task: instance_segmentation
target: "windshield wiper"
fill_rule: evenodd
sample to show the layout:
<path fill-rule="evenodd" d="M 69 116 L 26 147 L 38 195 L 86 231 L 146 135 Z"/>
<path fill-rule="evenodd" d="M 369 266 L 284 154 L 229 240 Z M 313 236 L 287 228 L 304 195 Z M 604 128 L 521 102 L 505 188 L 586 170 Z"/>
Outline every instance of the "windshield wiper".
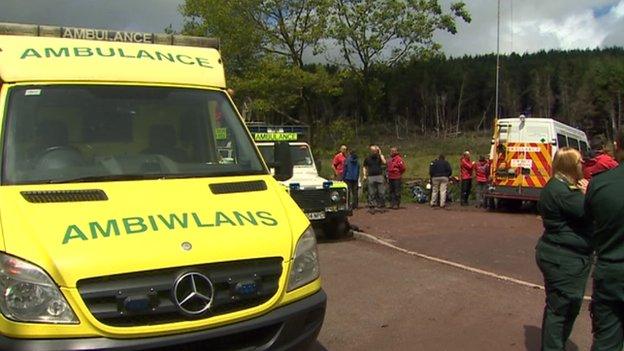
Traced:
<path fill-rule="evenodd" d="M 190 178 L 201 178 L 225 176 L 261 175 L 268 174 L 263 170 L 261 171 L 237 171 L 205 173 L 182 173 L 178 174 L 162 173 L 125 174 L 87 176 L 71 178 L 55 179 L 43 180 L 39 182 L 43 183 L 51 184 L 70 183 L 99 182 L 112 181 L 135 180 L 177 179 Z"/>
<path fill-rule="evenodd" d="M 180 177 L 180 175 L 174 174 L 161 174 L 148 173 L 144 174 L 120 174 L 108 175 L 88 176 L 71 178 L 57 179 L 50 179 L 43 182 L 51 184 L 62 183 L 76 183 L 87 182 L 110 181 L 133 180 L 163 179 L 170 178 L 175 178 Z"/>

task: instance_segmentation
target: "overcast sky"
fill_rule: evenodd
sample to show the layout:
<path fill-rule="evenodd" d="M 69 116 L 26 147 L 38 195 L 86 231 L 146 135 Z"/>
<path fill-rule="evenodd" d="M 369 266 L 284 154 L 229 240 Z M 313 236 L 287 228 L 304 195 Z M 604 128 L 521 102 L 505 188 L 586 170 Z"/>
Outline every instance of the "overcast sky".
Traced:
<path fill-rule="evenodd" d="M 501 51 L 506 52 L 533 52 L 543 49 L 580 49 L 610 46 L 624 46 L 624 0 L 501 0 Z M 180 29 L 183 20 L 178 11 L 178 6 L 184 0 L 0 0 L 0 21 L 133 30 L 151 32 L 160 32 L 170 24 L 176 29 Z M 471 24 L 459 24 L 459 33 L 455 36 L 441 33 L 437 36 L 447 54 L 451 55 L 476 54 L 496 52 L 496 0 L 465 0 L 473 19 Z M 451 0 L 441 0 L 447 7 Z"/>

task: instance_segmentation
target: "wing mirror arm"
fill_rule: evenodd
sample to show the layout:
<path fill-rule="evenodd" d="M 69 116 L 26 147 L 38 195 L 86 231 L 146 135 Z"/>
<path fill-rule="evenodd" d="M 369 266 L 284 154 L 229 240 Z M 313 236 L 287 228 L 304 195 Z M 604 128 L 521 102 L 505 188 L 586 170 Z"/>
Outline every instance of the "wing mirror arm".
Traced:
<path fill-rule="evenodd" d="M 294 165 L 293 164 L 290 150 L 290 146 L 288 142 L 276 142 L 274 149 L 274 159 L 275 161 L 270 167 L 274 168 L 274 178 L 279 181 L 284 181 L 292 178 Z"/>

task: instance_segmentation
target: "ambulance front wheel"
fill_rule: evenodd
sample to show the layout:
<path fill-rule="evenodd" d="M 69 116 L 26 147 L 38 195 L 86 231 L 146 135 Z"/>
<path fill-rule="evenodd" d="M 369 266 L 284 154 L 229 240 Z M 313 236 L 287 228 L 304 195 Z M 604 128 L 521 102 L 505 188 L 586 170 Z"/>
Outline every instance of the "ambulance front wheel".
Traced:
<path fill-rule="evenodd" d="M 328 218 L 323 225 L 323 231 L 326 238 L 334 240 L 351 236 L 352 234 L 348 220 L 346 216 L 342 217 Z"/>

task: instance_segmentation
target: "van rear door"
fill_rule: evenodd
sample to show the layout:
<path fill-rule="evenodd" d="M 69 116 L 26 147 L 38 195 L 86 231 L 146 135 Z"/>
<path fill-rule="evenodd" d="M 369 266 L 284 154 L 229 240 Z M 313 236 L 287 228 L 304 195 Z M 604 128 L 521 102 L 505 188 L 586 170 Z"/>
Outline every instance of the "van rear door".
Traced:
<path fill-rule="evenodd" d="M 529 120 L 523 122 L 519 120 L 502 122 L 498 126 L 498 131 L 496 136 L 492 172 L 493 185 L 497 187 L 502 186 L 520 188 L 542 188 L 548 181 L 550 177 L 552 159 L 551 126 L 545 123 L 534 123 Z"/>

